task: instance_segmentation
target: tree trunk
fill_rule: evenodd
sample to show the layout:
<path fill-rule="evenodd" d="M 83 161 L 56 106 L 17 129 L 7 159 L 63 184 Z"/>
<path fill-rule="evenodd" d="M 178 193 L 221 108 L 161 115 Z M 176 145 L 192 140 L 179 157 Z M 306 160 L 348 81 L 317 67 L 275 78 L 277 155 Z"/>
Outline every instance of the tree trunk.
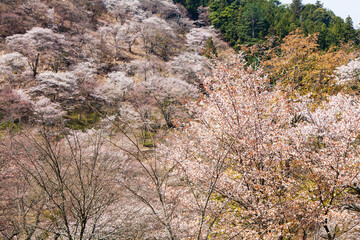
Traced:
<path fill-rule="evenodd" d="M 27 63 L 29 64 L 31 68 L 33 73 L 33 77 L 35 78 L 37 74 L 37 70 L 38 66 L 40 53 L 37 53 L 37 55 L 34 61 L 30 62 Z"/>

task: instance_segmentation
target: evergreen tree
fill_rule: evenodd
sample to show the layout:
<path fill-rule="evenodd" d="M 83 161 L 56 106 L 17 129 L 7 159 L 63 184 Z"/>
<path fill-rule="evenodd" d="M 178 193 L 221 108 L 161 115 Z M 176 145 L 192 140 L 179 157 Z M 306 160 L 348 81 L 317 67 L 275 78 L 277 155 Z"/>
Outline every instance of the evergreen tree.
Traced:
<path fill-rule="evenodd" d="M 301 0 L 293 0 L 290 6 L 281 4 L 279 0 L 175 0 L 175 2 L 180 2 L 187 8 L 193 17 L 197 14 L 196 10 L 198 6 L 205 5 L 209 5 L 210 15 L 209 17 L 212 24 L 215 28 L 220 30 L 223 35 L 224 40 L 229 42 L 235 49 L 240 49 L 242 44 L 259 44 L 265 42 L 267 37 L 272 37 L 276 36 L 280 41 L 291 32 L 299 28 L 306 34 L 311 34 L 318 33 L 318 43 L 323 50 L 329 49 L 332 46 L 339 44 L 341 40 L 350 41 L 359 42 L 358 34 L 353 27 L 352 18 L 347 18 L 346 22 L 329 10 L 324 8 L 322 3 L 318 1 L 314 4 L 309 4 L 303 5 Z"/>
<path fill-rule="evenodd" d="M 317 0 L 315 4 L 316 7 L 318 8 L 322 7 L 320 8 L 323 8 L 323 3 L 322 5 L 321 1 Z"/>
<path fill-rule="evenodd" d="M 263 28 L 264 26 L 265 19 L 264 12 L 261 6 L 262 5 L 261 1 L 256 1 L 247 5 L 247 6 L 243 14 L 244 18 L 244 23 L 243 23 L 250 33 L 248 36 L 250 35 L 252 39 L 255 39 L 259 34 L 259 32 L 266 30 Z"/>
<path fill-rule="evenodd" d="M 356 38 L 356 32 L 354 28 L 353 27 L 353 21 L 351 17 L 349 16 L 348 16 L 345 21 L 345 38 L 347 41 L 351 40 L 355 40 Z"/>
<path fill-rule="evenodd" d="M 303 0 L 293 0 L 290 6 L 291 10 L 295 16 L 295 17 L 300 18 L 301 13 L 303 8 L 302 1 Z"/>

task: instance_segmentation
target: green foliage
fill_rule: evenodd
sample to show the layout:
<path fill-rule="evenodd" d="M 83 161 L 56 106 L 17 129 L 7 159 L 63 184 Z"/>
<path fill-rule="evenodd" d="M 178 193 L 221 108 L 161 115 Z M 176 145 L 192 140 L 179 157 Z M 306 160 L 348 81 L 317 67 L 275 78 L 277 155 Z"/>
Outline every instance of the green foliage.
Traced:
<path fill-rule="evenodd" d="M 100 119 L 100 115 L 98 113 L 94 112 L 90 113 L 77 112 L 73 112 L 64 117 L 67 119 L 66 123 L 66 127 L 67 127 L 74 130 L 84 130 L 88 128 L 92 128 Z"/>
<path fill-rule="evenodd" d="M 222 32 L 224 40 L 228 41 L 235 49 L 240 50 L 241 45 L 250 45 L 263 43 L 267 37 L 272 37 L 276 36 L 280 41 L 291 32 L 300 28 L 305 35 L 319 33 L 318 42 L 320 49 L 326 50 L 341 43 L 341 41 L 349 42 L 352 41 L 359 45 L 358 35 L 360 34 L 354 30 L 352 21 L 349 16 L 345 21 L 326 8 L 318 1 L 314 4 L 309 4 L 303 5 L 301 0 L 295 0 L 289 5 L 283 5 L 277 0 L 174 0 L 184 5 L 189 11 L 192 16 L 196 16 L 196 7 L 207 5 L 210 7 L 210 19 L 213 26 Z"/>
<path fill-rule="evenodd" d="M 290 6 L 290 8 L 294 16 L 298 18 L 301 16 L 301 13 L 303 9 L 302 0 L 293 0 Z"/>
<path fill-rule="evenodd" d="M 217 56 L 217 50 L 214 44 L 212 37 L 208 37 L 208 38 L 205 44 L 204 55 L 205 57 L 210 58 L 213 56 Z"/>
<path fill-rule="evenodd" d="M 154 133 L 150 131 L 146 130 L 143 130 L 143 134 L 142 132 L 143 138 L 143 145 L 144 147 L 153 148 L 155 145 L 153 140 L 154 138 Z"/>
<path fill-rule="evenodd" d="M 6 121 L 8 122 L 4 122 L 0 123 L 0 131 L 15 132 L 19 132 L 22 128 L 20 121 Z M 1 138 L 1 134 L 0 136 Z"/>

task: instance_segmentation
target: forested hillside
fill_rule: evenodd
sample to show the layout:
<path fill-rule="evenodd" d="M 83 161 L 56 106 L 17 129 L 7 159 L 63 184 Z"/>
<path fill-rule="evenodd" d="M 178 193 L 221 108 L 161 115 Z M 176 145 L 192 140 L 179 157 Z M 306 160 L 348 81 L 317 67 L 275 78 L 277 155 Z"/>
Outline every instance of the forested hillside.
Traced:
<path fill-rule="evenodd" d="M 350 18 L 343 20 L 318 3 L 304 5 L 298 0 L 287 6 L 272 0 L 3 0 L 0 4 L 0 240 L 45 239 L 83 240 L 98 239 L 188 239 L 335 240 L 360 238 L 360 84 L 359 34 L 354 28 Z"/>
<path fill-rule="evenodd" d="M 232 44 L 236 49 L 240 49 L 242 44 L 251 44 L 262 43 L 268 38 L 276 37 L 280 41 L 291 32 L 299 28 L 306 34 L 319 33 L 318 43 L 321 49 L 328 49 L 329 47 L 338 45 L 342 41 L 346 42 L 353 41 L 359 45 L 359 33 L 354 29 L 352 19 L 349 17 L 344 20 L 336 15 L 330 10 L 324 8 L 322 2 L 318 1 L 314 4 L 302 4 L 302 0 L 294 0 L 289 6 L 281 4 L 281 1 L 275 0 L 251 0 L 247 1 L 231 0 L 209 0 L 205 1 L 197 0 L 176 0 L 184 5 L 190 12 L 195 19 L 199 16 L 196 10 L 199 6 L 207 6 L 210 13 L 211 24 L 222 32 L 224 39 Z"/>

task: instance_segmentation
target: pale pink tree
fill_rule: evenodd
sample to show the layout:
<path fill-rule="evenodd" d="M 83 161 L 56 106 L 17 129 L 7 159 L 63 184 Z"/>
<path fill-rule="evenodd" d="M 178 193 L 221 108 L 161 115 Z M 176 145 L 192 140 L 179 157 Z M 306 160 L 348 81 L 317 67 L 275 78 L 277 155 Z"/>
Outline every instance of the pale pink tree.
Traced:
<path fill-rule="evenodd" d="M 279 183 L 274 180 L 274 173 L 282 174 L 281 169 L 277 170 L 280 159 L 278 152 L 282 139 L 277 139 L 278 130 L 290 123 L 291 119 L 284 96 L 279 92 L 274 93 L 267 91 L 268 83 L 260 70 L 254 73 L 244 70 L 242 60 L 227 65 L 217 62 L 213 77 L 205 78 L 204 82 L 208 95 L 199 103 L 191 100 L 188 106 L 195 120 L 182 131 L 169 139 L 170 147 L 162 146 L 153 155 L 145 154 L 137 144 L 138 151 L 134 155 L 144 173 L 126 183 L 127 188 L 152 211 L 158 222 L 163 225 L 170 239 L 186 238 L 193 239 L 204 239 L 212 237 L 231 238 L 266 236 L 272 238 L 281 236 L 281 211 L 291 205 L 277 204 Z M 147 81 L 150 90 L 154 87 L 159 88 L 156 83 L 160 83 L 160 90 L 172 85 L 175 81 L 159 77 Z M 147 178 L 149 184 L 138 188 L 134 181 L 144 182 Z M 290 194 L 282 193 L 279 198 L 286 199 Z M 277 143 L 273 148 L 267 149 L 273 143 Z M 128 141 L 135 143 L 130 136 Z M 181 93 L 187 92 L 180 88 Z M 272 222 L 272 218 L 279 221 Z"/>
<path fill-rule="evenodd" d="M 1 56 L 0 59 L 0 65 L 7 66 L 11 68 L 11 72 L 12 70 L 16 75 L 16 73 L 20 73 L 25 71 L 28 70 L 28 65 L 27 58 L 17 52 L 13 52 L 13 53 L 6 54 Z"/>
<path fill-rule="evenodd" d="M 12 139 L 12 135 L 3 133 L 0 143 L 0 193 L 2 197 L 0 203 L 0 238 L 8 240 L 17 239 L 29 239 L 39 237 L 41 233 L 38 228 L 42 221 L 41 215 L 44 210 L 44 205 L 45 199 L 41 197 L 41 192 L 36 189 L 31 189 L 29 181 L 29 175 L 24 172 L 17 162 L 18 158 L 14 157 L 14 152 L 19 152 Z"/>
<path fill-rule="evenodd" d="M 5 148 L 5 143 L 10 143 L 2 139 L 0 146 L 0 151 L 1 155 L 0 160 L 0 193 L 2 197 L 2 201 L 0 203 L 0 234 L 1 238 L 7 239 L 11 239 L 20 234 L 20 228 L 16 222 L 15 218 L 13 216 L 17 214 L 16 211 L 17 207 L 16 205 L 16 201 L 21 198 L 21 191 L 16 191 L 20 189 L 21 181 L 21 169 L 18 168 L 15 162 L 7 158 L 7 154 L 6 150 L 9 148 Z"/>
<path fill-rule="evenodd" d="M 23 86 L 28 82 L 27 77 L 28 79 L 30 74 L 31 75 L 30 69 L 28 63 L 28 59 L 19 53 L 17 52 L 12 52 L 14 53 L 5 54 L 0 57 L 0 72 L 2 80 L 6 83 L 11 85 L 13 87 L 19 86 Z"/>
<path fill-rule="evenodd" d="M 134 85 L 134 80 L 130 77 L 126 76 L 126 73 L 119 71 L 117 72 L 113 72 L 109 73 L 104 83 L 97 88 L 95 93 L 99 98 L 103 98 L 106 101 L 110 103 L 115 104 L 120 101 L 124 99 L 128 91 L 132 89 Z"/>
<path fill-rule="evenodd" d="M 71 72 L 57 72 L 59 73 L 51 72 L 44 72 L 39 74 L 36 78 L 37 82 L 36 86 L 32 87 L 31 92 L 36 95 L 44 95 L 56 101 L 74 101 L 78 95 L 77 82 L 77 77 Z"/>
<path fill-rule="evenodd" d="M 183 227 L 189 231 L 190 238 L 203 239 L 214 237 L 229 238 L 262 238 L 266 239 L 322 237 L 326 239 L 335 239 L 347 236 L 356 239 L 359 226 L 358 215 L 345 210 L 353 200 L 355 207 L 358 201 L 351 193 L 351 189 L 355 189 L 359 181 L 359 151 L 358 134 L 360 130 L 359 98 L 340 94 L 325 101 L 318 108 L 311 99 L 288 100 L 280 90 L 271 88 L 261 69 L 246 69 L 240 57 L 228 63 L 214 62 L 215 66 L 211 76 L 202 79 L 206 95 L 197 102 L 189 102 L 188 109 L 193 115 L 193 121 L 180 127 L 179 133 L 170 139 L 168 147 L 160 148 L 163 161 L 174 167 L 172 173 L 183 188 L 178 190 L 182 192 L 181 204 L 184 208 L 184 218 L 191 217 Z"/>
<path fill-rule="evenodd" d="M 133 89 L 129 93 L 126 99 L 131 105 L 136 114 L 139 118 L 137 122 L 140 125 L 134 125 L 137 123 L 132 122 L 132 126 L 138 126 L 138 129 L 141 129 L 141 139 L 137 140 L 138 143 L 144 145 L 153 146 L 155 145 L 154 134 L 161 125 L 156 117 L 157 113 L 156 109 L 156 100 L 152 97 L 144 86 L 140 84 L 136 84 Z"/>
<path fill-rule="evenodd" d="M 132 53 L 132 47 L 135 43 L 138 37 L 138 33 L 136 30 L 136 23 L 135 23 L 131 21 L 130 22 L 123 25 L 119 30 L 118 35 L 119 35 L 121 40 L 126 43 L 129 53 Z"/>
<path fill-rule="evenodd" d="M 109 26 L 101 27 L 99 30 L 102 35 L 102 38 L 111 40 L 111 44 L 110 42 L 111 48 L 115 48 L 115 56 L 119 56 L 119 50 L 125 45 L 130 54 L 131 52 L 132 54 L 132 47 L 135 43 L 137 38 L 138 38 L 138 33 L 136 30 L 136 23 L 132 21 L 131 21 L 121 24 L 114 24 Z"/>
<path fill-rule="evenodd" d="M 338 67 L 334 73 L 334 77 L 336 82 L 336 84 L 341 85 L 345 87 L 356 87 L 356 89 L 359 85 L 360 79 L 360 59 L 351 60 L 351 61 L 345 65 Z"/>
<path fill-rule="evenodd" d="M 29 90 L 33 96 L 45 96 L 63 105 L 63 108 L 68 110 L 77 108 L 79 105 L 86 109 L 88 104 L 96 106 L 96 100 L 102 100 L 101 96 L 96 96 L 96 90 L 99 85 L 95 76 L 97 69 L 91 61 L 77 64 L 73 67 L 72 71 L 62 72 L 44 72 L 39 74 L 36 78 L 36 85 Z"/>
<path fill-rule="evenodd" d="M 33 73 L 33 77 L 36 77 L 38 70 L 39 63 L 40 59 L 40 53 L 44 54 L 42 60 L 48 63 L 52 66 L 56 72 L 59 66 L 60 57 L 61 53 L 70 47 L 70 43 L 66 41 L 65 36 L 57 33 L 54 33 L 53 30 L 39 27 L 35 27 L 24 34 L 17 34 L 6 38 L 6 46 L 12 50 L 19 51 L 28 57 L 30 66 Z"/>
<path fill-rule="evenodd" d="M 198 24 L 201 26 L 210 26 L 211 24 L 210 17 L 209 19 L 210 12 L 209 7 L 207 7 L 200 6 L 197 11 L 199 16 L 198 17 Z"/>
<path fill-rule="evenodd" d="M 172 171 L 174 167 L 172 162 L 164 162 L 160 159 L 160 155 L 144 147 L 141 141 L 138 137 L 138 132 L 131 128 L 135 125 L 127 125 L 119 124 L 112 122 L 116 130 L 121 136 L 121 141 L 114 139 L 109 139 L 111 143 L 120 150 L 128 153 L 131 160 L 131 168 L 132 174 L 124 174 L 120 182 L 130 195 L 127 203 L 134 201 L 136 208 L 141 207 L 143 215 L 136 214 L 130 225 L 134 227 L 144 220 L 151 221 L 144 224 L 144 229 L 149 228 L 141 238 L 178 239 L 187 235 L 183 234 L 179 234 L 174 226 L 181 225 L 182 213 L 183 209 L 179 206 L 179 192 L 174 193 L 174 187 L 169 185 L 171 181 Z M 155 146 L 159 138 L 152 138 Z"/>
<path fill-rule="evenodd" d="M 203 49 L 205 45 L 205 43 L 208 38 L 213 36 L 213 32 L 211 28 L 192 28 L 188 34 L 186 36 L 186 47 L 195 52 L 199 53 L 201 49 Z"/>
<path fill-rule="evenodd" d="M 137 11 L 140 6 L 140 2 L 137 0 L 132 1 L 120 0 L 105 0 L 104 3 L 107 10 L 115 16 L 118 21 L 119 17 L 122 25 L 127 19 L 128 18 Z"/>
<path fill-rule="evenodd" d="M 134 60 L 129 63 L 127 67 L 127 72 L 132 75 L 136 75 L 142 79 L 140 80 L 147 81 L 151 76 L 155 75 L 158 75 L 162 73 L 166 72 L 167 68 L 163 61 L 156 56 L 150 56 L 145 60 Z"/>
<path fill-rule="evenodd" d="M 119 58 L 119 52 L 121 45 L 120 36 L 119 38 L 118 32 L 122 25 L 118 24 L 114 24 L 116 25 L 109 26 L 105 26 L 98 29 L 98 31 L 101 36 L 101 41 L 100 45 L 103 51 L 111 52 L 111 55 L 115 56 L 115 58 Z"/>
<path fill-rule="evenodd" d="M 41 215 L 42 222 L 37 229 L 46 229 L 49 235 L 55 238 L 79 239 L 100 238 L 112 236 L 117 237 L 121 235 L 117 230 L 121 222 L 120 215 L 113 211 L 121 195 L 120 178 L 127 165 L 127 155 L 122 151 L 116 150 L 110 145 L 106 145 L 106 133 L 101 131 L 76 132 L 63 129 L 57 131 L 45 127 L 38 129 L 39 134 L 29 129 L 13 139 L 17 150 L 12 153 L 12 157 L 28 176 L 31 189 L 39 189 L 42 198 L 47 200 L 44 203 L 44 210 Z"/>
<path fill-rule="evenodd" d="M 81 62 L 73 66 L 72 69 L 71 73 L 76 77 L 76 82 L 79 93 L 79 95 L 83 97 L 84 101 L 88 104 L 93 104 L 97 100 L 95 96 L 95 90 L 99 85 L 97 77 L 97 67 L 95 63 L 95 60 L 91 59 L 89 61 L 85 62 Z"/>
<path fill-rule="evenodd" d="M 360 130 L 360 102 L 358 97 L 341 94 L 329 97 L 329 101 L 324 103 L 313 111 L 312 106 L 314 103 L 309 99 L 302 99 L 302 102 L 295 105 L 298 117 L 295 123 L 296 128 L 291 128 L 287 132 L 291 147 L 291 167 L 293 172 L 299 177 L 298 182 L 298 194 L 305 195 L 307 199 L 311 199 L 308 204 L 299 217 L 305 217 L 305 209 L 309 223 L 312 221 L 323 230 L 325 239 L 336 239 L 351 229 L 354 234 L 359 228 L 359 216 L 355 217 L 343 210 L 345 205 L 348 201 L 358 202 L 350 193 L 350 189 L 356 187 L 359 182 L 359 151 L 358 134 Z M 352 217 L 346 220 L 346 216 Z"/>
<path fill-rule="evenodd" d="M 261 69 L 254 71 L 244 69 L 244 63 L 241 57 L 236 57 L 233 61 L 226 64 L 216 61 L 212 76 L 201 79 L 207 95 L 198 102 L 190 102 L 188 106 L 190 111 L 194 114 L 194 118 L 175 139 L 169 148 L 165 148 L 164 152 L 171 152 L 166 159 L 177 163 L 176 173 L 187 188 L 187 193 L 184 197 L 185 205 L 194 216 L 188 226 L 194 239 L 205 239 L 211 236 L 221 236 L 228 238 L 275 238 L 282 236 L 282 227 L 286 227 L 286 221 L 282 224 L 280 219 L 286 219 L 291 215 L 291 207 L 287 213 L 285 209 L 289 207 L 282 199 L 286 199 L 291 189 L 281 192 L 282 184 L 276 178 L 284 173 L 280 167 L 284 156 L 279 151 L 283 143 L 283 139 L 278 137 L 286 128 L 291 118 L 284 96 L 278 91 L 272 92 L 268 90 L 268 80 L 264 77 Z"/>
<path fill-rule="evenodd" d="M 11 127 L 13 123 L 18 122 L 27 122 L 33 111 L 32 107 L 32 103 L 28 94 L 24 90 L 20 89 L 14 89 L 4 86 L 6 87 L 0 88 L 0 122 L 9 122 Z"/>
<path fill-rule="evenodd" d="M 154 54 L 160 56 L 167 61 L 168 56 L 170 52 L 173 41 L 176 37 L 172 28 L 165 20 L 156 15 L 154 15 L 144 20 L 137 25 L 137 29 L 142 39 L 144 48 L 148 54 Z"/>
<path fill-rule="evenodd" d="M 40 97 L 34 104 L 34 113 L 36 117 L 38 122 L 44 124 L 53 125 L 62 122 L 63 117 L 66 115 L 66 111 L 63 111 L 59 103 L 53 102 L 48 98 L 44 97 Z"/>
<path fill-rule="evenodd" d="M 193 99 L 197 97 L 198 90 L 195 86 L 175 77 L 167 78 L 156 75 L 150 77 L 147 81 L 143 82 L 143 85 L 155 100 L 163 116 L 167 126 L 170 128 L 174 127 L 174 115 L 177 109 L 176 105 L 178 105 L 181 99 Z"/>
<path fill-rule="evenodd" d="M 75 43 L 77 43 L 78 55 L 79 53 L 80 58 L 85 59 L 92 59 L 97 60 L 97 62 L 101 61 L 104 57 L 108 53 L 105 45 L 105 41 L 102 35 L 102 32 L 98 31 L 94 33 L 94 32 L 89 29 L 84 29 L 84 31 L 78 34 L 75 38 L 75 40 L 71 40 Z M 101 29 L 100 27 L 99 30 Z"/>
<path fill-rule="evenodd" d="M 210 75 L 210 68 L 209 64 L 204 56 L 202 56 L 197 53 L 189 51 L 186 51 L 175 57 L 168 64 L 168 68 L 175 74 L 179 76 L 184 80 L 185 80 L 190 83 L 199 83 L 199 73 L 206 75 Z"/>
<path fill-rule="evenodd" d="M 185 17 L 187 13 L 187 10 L 183 11 L 183 9 L 181 5 L 180 4 L 176 4 L 175 5 L 173 1 L 161 0 L 143 0 L 141 7 L 143 10 L 155 15 L 155 14 L 160 16 L 167 21 L 171 21 L 178 25 L 182 25 L 181 24 L 186 22 Z M 190 22 L 189 18 L 187 21 Z"/>

